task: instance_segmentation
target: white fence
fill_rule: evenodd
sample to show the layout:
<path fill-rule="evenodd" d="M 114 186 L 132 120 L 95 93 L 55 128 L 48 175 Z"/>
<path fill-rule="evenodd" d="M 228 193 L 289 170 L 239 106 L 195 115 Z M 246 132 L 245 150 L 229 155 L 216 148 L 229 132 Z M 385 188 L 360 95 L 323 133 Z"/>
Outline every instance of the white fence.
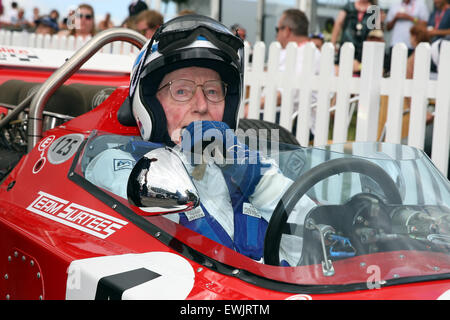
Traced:
<path fill-rule="evenodd" d="M 92 38 L 90 37 L 83 39 L 79 37 L 55 35 L 45 35 L 18 31 L 0 30 L 0 45 L 7 45 L 21 47 L 41 48 L 52 49 L 58 49 L 72 51 L 79 49 L 82 45 Z M 114 42 L 105 46 L 101 51 L 102 53 L 121 54 L 137 54 L 139 50 L 128 42 Z"/>
<path fill-rule="evenodd" d="M 299 142 L 303 145 L 308 145 L 309 141 L 311 94 L 315 90 L 317 99 L 314 145 L 327 145 L 330 120 L 330 96 L 336 93 L 336 99 L 332 138 L 333 142 L 346 142 L 351 113 L 349 109 L 352 95 L 359 95 L 356 126 L 356 141 L 377 141 L 378 126 L 381 96 L 388 96 L 385 142 L 401 143 L 404 97 L 411 97 L 409 128 L 407 144 L 423 149 L 425 139 L 426 113 L 430 98 L 435 101 L 434 124 L 432 139 L 431 159 L 444 175 L 447 175 L 449 157 L 450 135 L 450 42 L 442 42 L 438 76 L 436 80 L 430 80 L 431 46 L 423 42 L 416 48 L 413 79 L 406 79 L 407 47 L 403 44 L 399 44 L 393 49 L 390 77 L 383 78 L 383 62 L 385 50 L 384 42 L 364 42 L 361 73 L 359 77 L 353 77 L 353 66 L 354 48 L 352 44 L 346 43 L 341 50 L 338 76 L 334 75 L 334 48 L 329 42 L 323 45 L 320 63 L 320 74 L 314 74 L 313 65 L 313 44 L 307 43 L 304 52 L 302 74 L 296 74 L 297 44 L 293 43 L 287 45 L 285 71 L 279 71 L 279 58 L 281 47 L 276 41 L 270 45 L 266 64 L 264 42 L 255 43 L 253 50 L 252 64 L 247 64 L 244 80 L 250 91 L 248 103 L 249 107 L 248 118 L 259 118 L 262 89 L 264 87 L 265 104 L 263 112 L 263 120 L 274 121 L 277 112 L 276 103 L 277 88 L 283 88 L 280 112 L 280 125 L 288 129 L 292 128 L 293 100 L 293 90 L 300 89 L 297 130 L 296 135 Z"/>
<path fill-rule="evenodd" d="M 297 44 L 291 43 L 286 47 L 286 71 L 279 71 L 280 44 L 276 42 L 270 44 L 267 60 L 265 56 L 266 48 L 264 42 L 258 42 L 253 48 L 252 64 L 247 63 L 243 82 L 250 89 L 248 118 L 258 118 L 261 111 L 265 120 L 275 122 L 277 109 L 276 104 L 276 88 L 283 88 L 280 116 L 280 124 L 291 130 L 294 99 L 292 91 L 300 89 L 297 130 L 296 137 L 302 145 L 308 145 L 311 107 L 311 92 L 315 91 L 317 97 L 314 145 L 324 145 L 328 143 L 328 134 L 330 122 L 330 96 L 336 94 L 336 99 L 332 138 L 333 142 L 346 142 L 348 138 L 348 126 L 351 116 L 349 101 L 354 94 L 359 96 L 356 127 L 356 141 L 376 141 L 377 137 L 381 96 L 388 96 L 385 142 L 401 143 L 404 97 L 411 97 L 409 128 L 407 144 L 423 149 L 425 137 L 426 113 L 430 98 L 435 101 L 435 111 L 431 158 L 444 175 L 447 175 L 450 146 L 450 42 L 443 42 L 441 50 L 439 69 L 437 80 L 430 80 L 431 46 L 422 42 L 416 49 L 413 79 L 406 79 L 407 47 L 401 43 L 394 48 L 389 78 L 384 78 L 382 73 L 385 48 L 384 43 L 372 42 L 364 42 L 361 73 L 359 77 L 353 77 L 353 68 L 354 46 L 349 43 L 345 44 L 341 51 L 338 75 L 334 75 L 334 47 L 327 42 L 322 49 L 319 75 L 314 74 L 313 65 L 313 44 L 306 44 L 302 74 L 296 74 L 295 69 Z M 53 49 L 75 50 L 83 45 L 84 41 L 79 42 L 73 37 L 47 36 L 0 30 L 0 45 L 6 45 Z M 136 49 L 129 44 L 118 42 L 107 45 L 102 52 L 116 54 L 136 54 Z M 260 101 L 263 88 L 266 102 L 263 112 L 260 110 Z M 249 59 L 248 50 L 245 58 Z"/>

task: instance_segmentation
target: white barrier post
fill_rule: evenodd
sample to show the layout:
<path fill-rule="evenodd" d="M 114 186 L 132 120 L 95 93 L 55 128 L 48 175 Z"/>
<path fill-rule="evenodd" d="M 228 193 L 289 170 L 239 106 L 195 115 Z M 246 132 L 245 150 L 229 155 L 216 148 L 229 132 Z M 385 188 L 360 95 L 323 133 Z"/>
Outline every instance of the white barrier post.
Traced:
<path fill-rule="evenodd" d="M 365 41 L 363 46 L 362 64 L 360 82 L 360 96 L 357 115 L 356 136 L 356 141 L 377 141 L 377 133 L 379 116 L 380 98 L 380 85 L 382 74 L 384 55 L 384 43 L 376 42 L 369 42 Z"/>
<path fill-rule="evenodd" d="M 52 38 L 50 34 L 45 34 L 47 35 L 44 35 L 43 43 L 43 47 L 46 48 L 51 48 L 52 44 L 51 42 Z"/>
<path fill-rule="evenodd" d="M 38 34 L 36 37 L 35 47 L 38 48 L 44 48 L 44 36 L 42 34 Z"/>
<path fill-rule="evenodd" d="M 296 70 L 297 70 L 297 53 L 298 47 L 296 43 L 292 42 L 286 46 L 285 67 L 281 74 L 282 74 L 280 81 L 281 102 L 280 115 L 280 125 L 290 131 L 292 130 L 292 115 L 295 101 L 294 97 L 295 91 L 303 87 L 302 79 L 298 77 Z"/>
<path fill-rule="evenodd" d="M 4 45 L 5 43 L 6 31 L 2 29 L 0 31 L 0 45 Z"/>
<path fill-rule="evenodd" d="M 265 47 L 265 43 L 261 42 L 256 43 L 254 48 L 251 72 L 248 76 L 247 81 L 249 81 L 250 91 L 250 97 L 248 114 L 248 118 L 255 119 L 259 119 L 260 110 L 260 106 L 262 86 L 265 74 L 264 69 Z"/>
<path fill-rule="evenodd" d="M 431 158 L 437 167 L 446 176 L 447 176 L 450 146 L 450 92 L 449 88 L 450 78 L 450 41 L 442 41 L 438 69 L 438 76 L 436 92 L 436 102 L 433 135 Z"/>
<path fill-rule="evenodd" d="M 388 106 L 386 124 L 386 142 L 397 143 L 401 143 L 401 138 L 403 117 L 404 95 L 404 86 L 406 78 L 406 63 L 408 50 L 405 44 L 399 42 L 394 48 L 392 53 L 390 83 L 388 90 Z"/>
<path fill-rule="evenodd" d="M 273 42 L 269 48 L 269 53 L 267 69 L 268 76 L 267 77 L 267 83 L 264 89 L 265 98 L 263 118 L 266 121 L 275 122 L 276 118 L 277 95 L 278 91 L 277 88 L 280 87 L 281 79 L 280 80 L 279 64 L 281 45 L 277 42 Z"/>
<path fill-rule="evenodd" d="M 330 113 L 330 104 L 332 83 L 334 79 L 334 46 L 330 43 L 325 43 L 322 48 L 320 63 L 320 74 L 318 78 L 318 94 L 316 116 L 314 143 L 315 146 L 328 144 L 328 133 Z M 310 111 L 314 113 L 314 110 Z"/>
<path fill-rule="evenodd" d="M 28 39 L 27 46 L 28 47 L 35 48 L 36 46 L 36 35 L 37 34 L 33 33 L 31 34 L 30 35 Z"/>
<path fill-rule="evenodd" d="M 430 57 L 430 45 L 427 43 L 421 43 L 415 48 L 414 69 L 414 73 L 412 81 L 411 104 L 410 118 L 408 136 L 408 145 L 416 147 L 420 149 L 424 149 L 426 115 L 428 102 L 427 90 L 429 81 L 430 83 L 430 66 L 431 62 Z"/>
<path fill-rule="evenodd" d="M 315 76 L 314 50 L 316 49 L 313 43 L 305 43 L 303 62 L 301 74 L 296 76 L 299 90 L 300 90 L 297 124 L 296 135 L 297 139 L 302 146 L 308 146 L 309 144 L 310 117 L 311 113 L 312 89 L 312 83 L 311 79 Z M 289 65 L 286 65 L 286 69 L 289 69 Z"/>
<path fill-rule="evenodd" d="M 349 107 L 349 102 L 351 93 L 349 84 L 352 79 L 353 73 L 354 47 L 352 43 L 349 42 L 344 44 L 340 51 L 339 68 L 339 72 L 337 80 L 336 101 L 336 107 L 333 130 L 333 142 L 338 143 L 343 143 L 347 141 L 348 135 L 348 123 L 350 122 Z"/>

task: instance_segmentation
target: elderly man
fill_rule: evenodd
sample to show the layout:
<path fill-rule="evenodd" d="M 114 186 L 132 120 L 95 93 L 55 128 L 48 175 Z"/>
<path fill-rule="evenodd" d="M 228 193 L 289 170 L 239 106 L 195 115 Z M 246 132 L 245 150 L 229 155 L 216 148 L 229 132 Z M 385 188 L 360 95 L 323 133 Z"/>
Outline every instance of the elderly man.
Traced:
<path fill-rule="evenodd" d="M 239 142 L 234 132 L 237 126 L 237 120 L 243 83 L 242 41 L 225 27 L 213 19 L 197 15 L 178 17 L 161 26 L 139 55 L 132 72 L 129 98 L 134 116 L 143 140 L 152 142 L 154 146 L 170 146 L 182 159 L 200 195 L 201 206 L 194 212 L 167 214 L 166 217 L 245 255 L 259 261 L 263 255 L 264 238 L 269 219 L 283 192 L 292 184 L 291 180 L 282 175 L 274 161 L 264 159 L 260 153 Z M 86 178 L 95 184 L 123 197 L 127 198 L 127 182 L 132 166 L 116 167 L 117 159 L 130 164 L 136 161 L 137 156 L 118 149 L 109 149 L 94 158 L 86 169 Z M 195 145 L 202 144 L 203 148 L 213 142 L 211 132 L 215 143 L 223 144 L 222 150 L 227 159 L 226 165 L 212 161 L 197 161 L 189 156 Z M 298 203 L 303 208 L 311 208 L 315 204 L 309 198 Z M 296 263 L 300 257 L 283 256 L 290 263 Z M 201 174 L 193 174 L 203 166 Z M 297 210 L 304 213 L 309 210 Z"/>

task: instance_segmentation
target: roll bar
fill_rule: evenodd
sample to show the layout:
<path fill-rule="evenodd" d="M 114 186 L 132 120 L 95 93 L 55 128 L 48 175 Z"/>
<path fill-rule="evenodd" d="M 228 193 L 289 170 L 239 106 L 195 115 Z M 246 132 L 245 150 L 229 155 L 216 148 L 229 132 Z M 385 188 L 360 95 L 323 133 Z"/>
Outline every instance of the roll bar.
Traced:
<path fill-rule="evenodd" d="M 101 32 L 95 36 L 84 45 L 43 83 L 31 101 L 29 115 L 28 140 L 28 152 L 31 151 L 42 137 L 43 119 L 43 111 L 45 106 L 52 94 L 86 62 L 90 58 L 105 45 L 111 42 L 118 41 L 122 41 L 130 43 L 140 49 L 143 47 L 147 40 L 144 36 L 133 30 L 124 28 L 112 28 Z"/>

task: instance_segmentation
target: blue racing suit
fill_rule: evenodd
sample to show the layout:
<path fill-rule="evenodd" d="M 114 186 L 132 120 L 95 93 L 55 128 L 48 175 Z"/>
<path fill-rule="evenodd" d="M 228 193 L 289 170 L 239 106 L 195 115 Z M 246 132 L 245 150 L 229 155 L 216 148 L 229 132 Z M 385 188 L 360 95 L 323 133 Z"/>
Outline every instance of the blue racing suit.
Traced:
<path fill-rule="evenodd" d="M 258 261 L 263 257 L 263 249 L 265 232 L 272 213 L 284 192 L 293 182 L 282 174 L 274 160 L 263 159 L 256 151 L 249 151 L 248 147 L 238 142 L 236 136 L 230 135 L 231 129 L 227 134 L 226 138 L 240 148 L 229 148 L 225 151 L 232 154 L 227 159 L 233 163 L 220 166 L 210 159 L 204 163 L 205 169 L 202 178 L 192 179 L 199 193 L 201 203 L 199 207 L 188 212 L 171 214 L 165 214 L 166 217 L 180 224 L 240 253 Z M 144 154 L 137 152 L 130 152 L 130 148 L 122 149 L 109 149 L 101 153 L 90 162 L 85 171 L 85 176 L 89 181 L 122 197 L 127 198 L 126 188 L 128 177 L 137 159 Z M 295 243 L 283 245 L 279 255 L 290 264 L 295 264 L 299 259 L 298 253 L 301 245 L 297 239 Z M 192 143 L 181 143 L 181 150 L 177 152 L 184 163 L 188 171 L 191 175 L 197 165 L 189 157 L 190 153 L 183 152 L 195 145 L 198 141 L 192 141 Z M 295 210 L 291 215 L 294 219 L 303 221 L 305 215 L 315 204 L 308 198 L 299 201 L 300 210 Z M 218 132 L 225 135 L 224 130 L 230 128 L 221 126 L 222 123 L 208 122 L 213 124 L 203 128 L 202 133 L 211 132 L 210 128 L 219 126 Z M 194 135 L 196 128 L 188 125 L 187 131 Z M 296 251 L 295 258 L 287 251 Z M 199 141 L 209 138 L 202 135 Z M 155 148 L 162 145 L 153 144 Z"/>

